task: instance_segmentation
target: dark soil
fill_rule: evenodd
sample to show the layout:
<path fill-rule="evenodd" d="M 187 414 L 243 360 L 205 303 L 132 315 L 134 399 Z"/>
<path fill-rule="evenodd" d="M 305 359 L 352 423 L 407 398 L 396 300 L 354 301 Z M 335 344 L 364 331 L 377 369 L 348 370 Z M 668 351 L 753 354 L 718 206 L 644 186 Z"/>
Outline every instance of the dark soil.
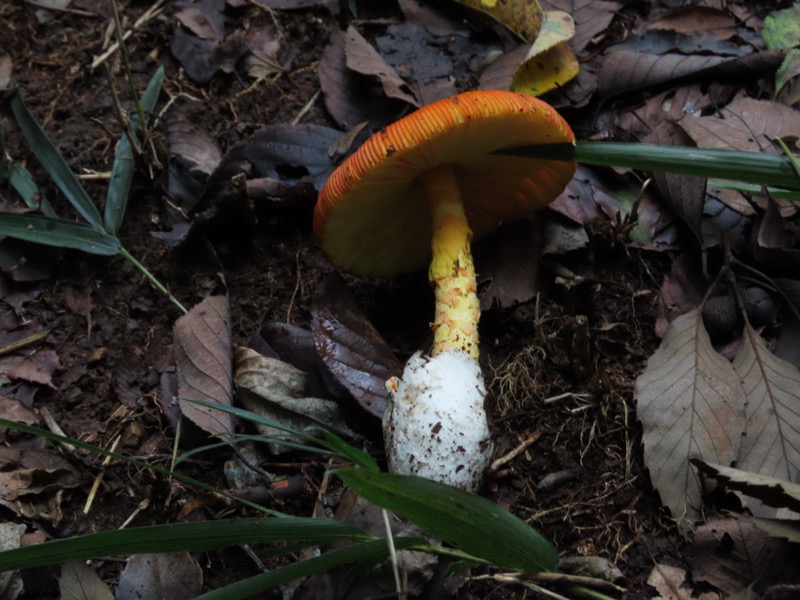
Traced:
<path fill-rule="evenodd" d="M 526 434 L 540 430 L 540 439 L 508 465 L 502 476 L 486 483 L 485 494 L 527 521 L 555 543 L 561 555 L 597 555 L 611 559 L 624 574 L 628 598 L 651 598 L 645 580 L 655 563 L 683 564 L 682 544 L 662 509 L 644 470 L 632 398 L 633 381 L 658 343 L 653 332 L 660 278 L 667 263 L 663 258 L 614 243 L 614 232 L 595 233 L 589 249 L 576 258 L 588 278 L 576 288 L 557 285 L 553 272 L 543 269 L 541 294 L 532 302 L 484 313 L 481 334 L 499 455 L 513 449 Z M 168 467 L 175 434 L 163 413 L 162 375 L 171 371 L 172 327 L 180 312 L 121 258 L 92 257 L 78 252 L 46 250 L 43 262 L 55 268 L 47 279 L 31 282 L 7 281 L 6 304 L 22 319 L 34 320 L 50 332 L 43 345 L 56 351 L 61 362 L 51 387 L 38 386 L 31 404 L 38 413 L 49 411 L 66 435 L 107 448 L 121 434 L 119 451 Z M 232 223 L 176 250 L 150 236 L 172 218 L 157 176 L 151 181 L 143 168 L 137 176 L 120 239 L 187 307 L 197 303 L 224 284 L 230 299 L 234 342 L 245 345 L 265 320 L 308 326 L 312 296 L 318 283 L 333 270 L 314 242 L 308 208 L 272 216 L 253 230 L 248 223 Z M 13 60 L 14 72 L 27 103 L 77 173 L 109 171 L 119 131 L 104 70 L 87 68 L 100 49 L 106 19 L 61 12 L 47 23 L 38 23 L 34 6 L 19 1 L 0 4 L 0 43 Z M 333 20 L 323 9 L 311 9 L 278 15 L 290 43 L 293 70 L 273 80 L 250 85 L 233 74 L 220 73 L 203 87 L 188 81 L 168 51 L 170 28 L 166 17 L 150 21 L 129 39 L 127 48 L 138 87 L 142 90 L 158 65 L 166 66 L 165 97 L 192 96 L 191 114 L 225 149 L 246 140 L 253 129 L 268 123 L 290 123 L 319 89 L 315 66 Z M 82 512 L 91 482 L 63 493 L 60 519 L 29 524 L 56 538 L 120 527 L 145 499 L 150 502 L 131 525 L 164 523 L 186 518 L 209 518 L 224 510 L 245 516 L 249 511 L 226 507 L 199 492 L 123 464 L 110 465 L 88 515 Z M 403 360 L 425 341 L 430 304 L 424 274 L 393 281 L 348 280 L 362 308 Z M 303 475 L 304 485 L 291 496 L 273 504 L 282 511 L 311 516 L 326 465 L 304 457 L 266 466 L 280 475 Z M 255 566 L 239 548 L 200 557 L 207 590 L 258 572 Z M 528 598 L 528 593 L 515 587 L 470 582 L 457 590 L 457 598 Z M 225 489 L 222 461 L 213 457 L 186 462 L 185 473 Z M 39 181 L 47 179 L 12 127 L 5 135 L 16 160 L 25 160 Z M 29 577 L 29 599 L 55 594 L 51 578 Z M 79 453 L 69 458 L 92 475 L 100 469 L 102 458 Z M 129 96 L 118 58 L 108 62 L 124 104 Z M 303 121 L 331 125 L 322 103 L 317 100 Z M 124 17 L 132 22 L 149 6 L 133 1 L 124 7 Z M 237 19 L 269 19 L 269 15 L 252 7 L 239 9 Z M 100 573 L 112 583 L 121 564 L 97 562 Z M 106 2 L 83 0 L 79 8 L 106 16 Z M 379 423 L 366 415 L 351 416 L 375 437 Z M 44 188 L 62 214 L 71 214 L 54 187 Z M 105 181 L 85 183 L 97 201 L 105 197 Z"/>

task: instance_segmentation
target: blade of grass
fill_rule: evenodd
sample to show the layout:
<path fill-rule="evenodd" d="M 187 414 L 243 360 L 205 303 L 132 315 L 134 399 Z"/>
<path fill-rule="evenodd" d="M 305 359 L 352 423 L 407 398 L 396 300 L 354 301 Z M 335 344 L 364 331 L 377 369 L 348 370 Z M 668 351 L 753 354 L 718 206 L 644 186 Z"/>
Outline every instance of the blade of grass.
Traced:
<path fill-rule="evenodd" d="M 140 262 L 123 247 L 120 245 L 118 252 L 148 279 L 154 287 L 164 294 L 172 303 L 180 309 L 183 314 L 188 314 L 188 311 L 176 297 Z"/>
<path fill-rule="evenodd" d="M 341 521 L 299 517 L 280 518 L 236 519 L 212 521 L 176 523 L 99 532 L 0 552 L 0 572 L 60 563 L 66 560 L 79 560 L 96 558 L 104 556 L 125 556 L 135 554 L 214 550 L 229 546 L 247 543 L 291 543 L 294 549 L 302 542 L 302 547 L 318 546 L 334 542 L 362 542 L 376 539 L 359 529 Z"/>
<path fill-rule="evenodd" d="M 369 471 L 357 468 L 342 468 L 331 471 L 357 493 L 377 505 L 407 517 L 422 529 L 438 538 L 455 545 L 464 552 L 503 568 L 516 569 L 526 573 L 555 570 L 558 565 L 558 554 L 552 544 L 524 522 L 496 504 L 484 498 L 443 484 L 412 476 Z"/>
<path fill-rule="evenodd" d="M 715 150 L 690 147 L 672 147 L 633 143 L 599 142 L 579 142 L 573 144 L 554 144 L 504 149 L 497 153 L 555 160 L 562 160 L 600 166 L 626 167 L 648 171 L 659 171 L 767 185 L 790 187 L 800 187 L 800 180 L 794 171 L 791 161 L 785 157 L 732 150 Z"/>
<path fill-rule="evenodd" d="M 10 104 L 17 123 L 27 141 L 38 160 L 70 202 L 89 224 L 99 231 L 103 231 L 102 217 L 83 187 L 62 156 L 25 105 L 21 92 L 17 89 L 12 93 Z"/>
<path fill-rule="evenodd" d="M 386 540 L 378 539 L 326 552 L 320 556 L 288 565 L 260 575 L 245 579 L 220 589 L 198 596 L 194 600 L 237 600 L 250 597 L 272 588 L 312 574 L 316 572 L 328 570 L 338 566 L 362 560 L 384 561 L 389 555 Z M 426 544 L 425 540 L 414 538 L 394 538 L 395 546 L 399 549 L 412 548 Z"/>
<path fill-rule="evenodd" d="M 28 241 L 51 246 L 76 249 L 93 254 L 109 256 L 119 253 L 121 247 L 118 239 L 94 228 L 87 224 L 64 220 L 47 216 L 26 214 L 0 213 L 0 234 Z"/>
<path fill-rule="evenodd" d="M 105 229 L 110 233 L 116 234 L 123 221 L 125 215 L 129 193 L 135 167 L 134 155 L 130 141 L 124 134 L 118 143 L 109 184 L 104 214 Z M 153 111 L 164 81 L 164 67 L 160 67 L 150 81 L 141 99 L 142 108 L 148 114 Z M 131 116 L 131 129 L 135 132 L 139 124 L 139 116 L 137 112 Z"/>

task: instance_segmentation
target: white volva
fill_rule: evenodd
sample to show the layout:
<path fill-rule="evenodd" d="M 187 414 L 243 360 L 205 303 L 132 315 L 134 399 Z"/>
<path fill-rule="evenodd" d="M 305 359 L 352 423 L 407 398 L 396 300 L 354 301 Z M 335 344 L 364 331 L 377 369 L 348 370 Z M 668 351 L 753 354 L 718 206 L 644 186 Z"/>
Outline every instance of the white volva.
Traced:
<path fill-rule="evenodd" d="M 455 350 L 443 352 L 434 357 L 423 357 L 419 351 L 408 361 L 401 381 L 394 377 L 387 382 L 388 401 L 383 420 L 384 437 L 389 468 L 392 472 L 416 475 L 470 491 L 478 490 L 484 471 L 491 459 L 493 447 L 484 404 L 486 393 L 480 366 L 468 354 Z"/>

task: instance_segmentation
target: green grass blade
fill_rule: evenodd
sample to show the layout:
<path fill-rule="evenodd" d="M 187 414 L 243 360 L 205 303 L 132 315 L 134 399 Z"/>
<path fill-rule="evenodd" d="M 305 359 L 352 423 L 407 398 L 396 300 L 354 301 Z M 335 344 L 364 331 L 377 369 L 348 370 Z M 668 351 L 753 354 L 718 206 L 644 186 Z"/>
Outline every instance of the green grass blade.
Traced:
<path fill-rule="evenodd" d="M 592 165 L 634 168 L 647 171 L 669 172 L 681 174 L 738 181 L 763 185 L 790 187 L 800 187 L 800 178 L 795 174 L 791 162 L 785 157 L 766 154 L 731 150 L 718 150 L 630 143 L 602 142 L 576 142 L 576 144 L 555 144 L 505 149 L 501 153 L 506 154 L 575 162 Z"/>
<path fill-rule="evenodd" d="M 371 502 L 408 518 L 425 531 L 460 548 L 464 552 L 503 568 L 513 569 L 528 573 L 556 570 L 558 563 L 558 555 L 553 545 L 523 521 L 485 498 L 435 482 L 412 476 L 376 472 L 354 468 L 343 468 L 332 471 L 355 491 Z"/>
<path fill-rule="evenodd" d="M 135 168 L 135 162 L 130 142 L 124 134 L 117 145 L 108 189 L 104 215 L 105 229 L 112 234 L 116 234 L 123 221 L 125 215 L 130 188 Z M 153 111 L 164 81 L 164 67 L 160 67 L 150 81 L 141 99 L 143 109 L 148 113 Z M 134 113 L 131 118 L 131 129 L 135 132 L 139 124 L 139 115 Z"/>
<path fill-rule="evenodd" d="M 304 548 L 337 542 L 364 542 L 375 538 L 353 526 L 337 520 L 294 517 L 281 518 L 237 519 L 213 521 L 178 523 L 99 532 L 0 552 L 0 571 L 7 571 L 59 563 L 68 560 L 81 560 L 109 556 L 127 556 L 132 554 L 214 550 L 233 545 L 248 543 L 291 543 L 293 548 L 302 542 Z"/>
<path fill-rule="evenodd" d="M 349 546 L 324 553 L 320 556 L 288 565 L 263 574 L 246 579 L 217 590 L 198 596 L 194 600 L 237 600 L 251 597 L 272 588 L 315 573 L 362 560 L 382 561 L 388 557 L 388 548 L 385 540 L 379 539 Z M 401 550 L 425 544 L 425 540 L 413 538 L 394 538 L 395 549 Z"/>
<path fill-rule="evenodd" d="M 15 89 L 10 101 L 11 108 L 20 129 L 38 160 L 70 202 L 89 224 L 99 231 L 103 231 L 102 218 L 98 209 L 91 200 L 83 187 L 60 153 L 30 112 L 25 104 L 20 91 Z"/>
<path fill-rule="evenodd" d="M 120 249 L 120 244 L 118 239 L 83 223 L 74 222 L 46 216 L 26 214 L 0 213 L 0 234 L 36 243 L 64 248 L 78 249 L 88 253 L 109 256 L 117 254 Z"/>

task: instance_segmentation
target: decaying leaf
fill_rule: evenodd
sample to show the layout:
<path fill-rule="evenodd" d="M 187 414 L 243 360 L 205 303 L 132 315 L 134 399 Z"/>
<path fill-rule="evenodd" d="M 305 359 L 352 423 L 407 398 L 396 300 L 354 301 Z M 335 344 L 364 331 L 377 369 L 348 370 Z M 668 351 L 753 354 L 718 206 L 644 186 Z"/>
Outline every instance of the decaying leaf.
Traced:
<path fill-rule="evenodd" d="M 800 514 L 800 484 L 774 478 L 712 463 L 697 459 L 692 459 L 691 463 L 703 474 L 714 479 L 728 489 L 738 491 L 746 495 L 759 500 L 768 506 L 776 508 L 785 508 L 794 512 Z"/>
<path fill-rule="evenodd" d="M 235 380 L 240 399 L 245 409 L 299 431 L 303 430 L 311 426 L 323 427 L 345 438 L 354 439 L 358 437 L 347 425 L 338 406 L 334 401 L 307 397 L 307 385 L 305 372 L 277 359 L 265 357 L 254 351 L 243 347 L 236 347 L 234 351 L 235 365 Z M 256 423 L 255 426 L 262 435 L 272 438 L 291 439 L 286 433 L 265 425 Z M 270 443 L 270 450 L 274 455 L 287 451 L 286 447 L 276 443 Z"/>
<path fill-rule="evenodd" d="M 21 540 L 27 525 L 20 523 L 10 523 L 0 523 L 0 551 L 12 550 L 20 547 Z M 0 597 L 10 600 L 14 600 L 23 593 L 23 583 L 21 575 L 19 571 L 5 571 L 0 573 Z"/>
<path fill-rule="evenodd" d="M 736 594 L 758 582 L 771 568 L 784 566 L 788 556 L 785 542 L 771 538 L 761 530 L 746 516 L 730 515 L 725 517 L 712 517 L 696 529 L 691 552 L 693 559 L 693 578 L 697 581 L 706 581 L 728 594 Z"/>
<path fill-rule="evenodd" d="M 516 34 L 525 41 L 532 42 L 537 38 L 542 27 L 543 19 L 543 13 L 537 0 L 456 0 L 461 4 L 486 14 Z"/>
<path fill-rule="evenodd" d="M 655 489 L 659 492 L 663 504 L 669 508 L 682 534 L 688 534 L 702 504 L 702 483 L 691 468 L 688 459 L 697 458 L 727 465 L 736 458 L 745 424 L 745 393 L 731 364 L 715 351 L 703 326 L 700 310 L 696 308 L 672 321 L 658 349 L 649 360 L 645 371 L 636 381 L 637 415 L 643 426 L 644 457 Z"/>
<path fill-rule="evenodd" d="M 713 592 L 706 592 L 695 596 L 694 591 L 687 581 L 687 574 L 684 569 L 661 563 L 654 566 L 647 580 L 647 584 L 653 587 L 658 591 L 659 595 L 652 598 L 652 600 L 718 600 L 718 595 Z"/>
<path fill-rule="evenodd" d="M 50 349 L 41 349 L 29 356 L 13 355 L 0 358 L 0 374 L 14 380 L 21 380 L 53 387 L 52 377 L 55 371 L 61 367 L 59 358 L 55 351 Z"/>
<path fill-rule="evenodd" d="M 511 85 L 512 90 L 537 96 L 562 86 L 577 76 L 580 67 L 574 51 L 567 43 L 575 34 L 575 25 L 569 13 L 558 11 L 546 12 L 544 23 L 539 35 L 535 40 L 528 53 L 525 60 L 518 68 L 514 75 Z"/>
<path fill-rule="evenodd" d="M 351 293 L 339 277 L 330 277 L 322 284 L 314 297 L 312 309 L 312 329 L 317 350 L 323 361 L 339 382 L 349 390 L 361 407 L 379 418 L 383 417 L 386 393 L 385 383 L 391 376 L 399 376 L 402 372 L 402 366 L 376 329 L 357 307 Z"/>
<path fill-rule="evenodd" d="M 575 24 L 575 35 L 571 41 L 571 45 L 575 52 L 580 53 L 589 45 L 594 38 L 603 34 L 621 6 L 620 2 L 605 0 L 541 0 L 540 4 L 545 11 L 564 11 L 571 15 Z"/>
<path fill-rule="evenodd" d="M 228 406 L 232 405 L 232 355 L 228 301 L 226 296 L 212 296 L 205 299 L 188 313 L 177 320 L 173 329 L 175 356 L 178 379 L 179 403 L 183 416 L 206 433 L 213 435 L 232 433 L 233 428 L 232 417 L 226 413 L 197 405 L 188 400 L 198 400 Z"/>

